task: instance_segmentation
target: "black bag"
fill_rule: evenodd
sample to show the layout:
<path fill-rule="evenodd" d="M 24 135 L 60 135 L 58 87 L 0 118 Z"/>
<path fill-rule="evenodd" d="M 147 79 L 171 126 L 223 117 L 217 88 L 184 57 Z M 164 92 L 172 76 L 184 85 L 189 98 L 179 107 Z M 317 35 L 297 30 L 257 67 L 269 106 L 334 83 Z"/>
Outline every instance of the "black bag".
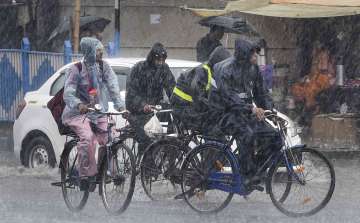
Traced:
<path fill-rule="evenodd" d="M 70 128 L 62 123 L 62 119 L 61 119 L 63 111 L 66 105 L 63 98 L 64 88 L 63 86 L 47 104 L 47 106 L 51 112 L 54 119 L 57 124 L 60 135 L 64 135 L 68 134 L 72 132 Z M 82 65 L 81 62 L 79 62 L 74 65 L 78 68 L 78 69 L 80 73 L 82 69 Z"/>

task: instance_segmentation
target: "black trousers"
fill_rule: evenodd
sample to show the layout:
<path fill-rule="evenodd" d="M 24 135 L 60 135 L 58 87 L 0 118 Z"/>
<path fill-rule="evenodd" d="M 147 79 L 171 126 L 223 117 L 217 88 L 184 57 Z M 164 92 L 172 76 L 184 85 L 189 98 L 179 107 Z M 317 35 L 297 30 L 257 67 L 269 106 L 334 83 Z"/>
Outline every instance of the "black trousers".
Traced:
<path fill-rule="evenodd" d="M 235 108 L 229 111 L 220 118 L 218 123 L 220 128 L 226 135 L 230 135 L 235 137 L 238 148 L 239 154 L 240 171 L 244 175 L 249 175 L 254 174 L 257 168 L 253 158 L 255 150 L 255 139 L 260 138 L 269 137 L 271 143 L 279 143 L 279 135 L 274 129 L 269 126 L 263 121 L 258 121 L 254 115 L 245 113 L 240 109 Z"/>
<path fill-rule="evenodd" d="M 151 144 L 152 140 L 146 134 L 144 130 L 144 127 L 146 123 L 150 120 L 152 116 L 151 115 L 147 115 L 143 114 L 145 115 L 130 115 L 130 116 L 128 120 L 131 126 L 135 129 L 136 133 L 136 135 L 135 139 L 138 143 L 138 155 L 144 154 L 143 153 L 147 146 Z"/>

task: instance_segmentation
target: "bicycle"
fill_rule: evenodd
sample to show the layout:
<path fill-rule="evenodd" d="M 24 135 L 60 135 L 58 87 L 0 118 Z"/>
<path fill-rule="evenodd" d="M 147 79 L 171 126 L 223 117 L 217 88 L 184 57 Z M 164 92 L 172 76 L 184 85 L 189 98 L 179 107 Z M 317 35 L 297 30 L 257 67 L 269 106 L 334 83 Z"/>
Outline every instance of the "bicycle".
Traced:
<path fill-rule="evenodd" d="M 156 140 L 146 148 L 140 163 L 140 177 L 142 185 L 147 196 L 152 200 L 163 200 L 173 198 L 177 199 L 181 197 L 181 193 L 179 188 L 181 183 L 181 165 L 186 155 L 191 149 L 189 145 L 191 142 L 194 145 L 198 145 L 202 142 L 202 137 L 199 132 L 186 130 L 180 123 L 174 119 L 171 109 L 165 110 L 157 109 L 156 113 L 170 113 L 170 121 L 173 125 L 174 133 L 170 134 L 165 133 L 163 134 L 158 134 Z"/>
<path fill-rule="evenodd" d="M 131 151 L 123 142 L 120 136 L 113 136 L 115 123 L 111 121 L 113 116 L 125 114 L 122 112 L 101 112 L 99 106 L 95 106 L 95 109 L 89 107 L 89 111 L 104 115 L 108 118 L 108 125 L 106 133 L 108 134 L 108 143 L 101 149 L 105 150 L 103 154 L 99 152 L 98 159 L 98 174 L 96 177 L 96 181 L 91 183 L 99 184 L 99 194 L 102 198 L 103 203 L 107 211 L 111 214 L 115 215 L 120 214 L 126 210 L 131 201 L 135 185 L 135 161 Z M 73 212 L 79 212 L 84 208 L 89 196 L 89 190 L 80 190 L 80 179 L 77 167 L 77 161 L 78 155 L 76 146 L 79 139 L 75 133 L 69 133 L 65 145 L 61 158 L 59 167 L 61 174 L 61 182 L 52 183 L 53 186 L 61 186 L 64 200 L 69 210 Z M 99 131 L 95 129 L 93 131 Z"/>
<path fill-rule="evenodd" d="M 137 134 L 136 131 L 131 124 L 127 124 L 126 126 L 120 129 L 119 130 L 121 139 L 125 142 L 123 143 L 128 146 L 131 150 L 134 156 L 135 160 L 135 165 L 137 170 L 137 174 L 140 173 L 140 165 L 143 154 L 142 152 L 138 150 Z M 162 110 L 162 106 L 160 105 L 152 105 L 150 106 L 153 110 L 154 111 L 146 115 L 150 116 L 149 117 L 157 114 L 154 114 L 158 112 L 161 113 L 166 113 L 172 111 L 170 110 Z M 152 141 L 156 141 L 157 138 L 161 137 L 162 134 L 157 134 L 154 136 L 150 137 Z M 169 123 L 162 123 L 162 127 L 169 127 Z"/>
<path fill-rule="evenodd" d="M 241 174 L 240 164 L 236 154 L 236 150 L 233 152 L 230 147 L 234 140 L 234 136 L 226 144 L 214 141 L 205 143 L 196 147 L 188 153 L 181 167 L 182 177 L 181 189 L 186 202 L 191 208 L 200 213 L 215 213 L 220 211 L 226 207 L 230 202 L 234 194 L 246 197 L 255 190 L 263 191 L 265 189 L 270 196 L 271 200 L 275 207 L 287 216 L 296 217 L 309 216 L 314 214 L 324 208 L 331 198 L 335 187 L 335 174 L 333 166 L 323 154 L 313 148 L 309 148 L 305 145 L 300 145 L 291 147 L 287 141 L 286 135 L 287 127 L 287 121 L 276 115 L 276 112 L 266 111 L 266 123 L 275 129 L 279 134 L 281 138 L 281 144 L 276 146 L 265 147 L 257 152 L 254 157 L 257 167 L 255 176 L 259 177 L 260 181 L 254 184 L 245 184 L 244 178 Z M 320 189 L 315 194 L 305 193 L 307 187 Z M 259 184 L 261 183 L 265 184 L 265 188 Z"/>

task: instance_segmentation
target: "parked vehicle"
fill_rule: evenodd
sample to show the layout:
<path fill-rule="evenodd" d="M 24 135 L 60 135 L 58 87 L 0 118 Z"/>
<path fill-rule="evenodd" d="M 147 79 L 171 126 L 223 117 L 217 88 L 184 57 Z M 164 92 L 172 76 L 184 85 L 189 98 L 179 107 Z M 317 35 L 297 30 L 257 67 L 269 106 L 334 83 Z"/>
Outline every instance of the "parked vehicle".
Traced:
<path fill-rule="evenodd" d="M 60 155 L 64 147 L 65 136 L 60 136 L 56 123 L 47 106 L 48 101 L 63 87 L 65 79 L 65 71 L 71 65 L 69 64 L 61 68 L 46 81 L 38 90 L 26 93 L 23 102 L 19 104 L 17 115 L 13 128 L 14 146 L 14 152 L 24 166 L 34 168 L 42 166 L 46 166 L 55 167 L 59 161 Z M 112 67 L 117 75 L 122 98 L 125 100 L 126 79 L 130 71 L 132 66 L 144 59 L 138 58 L 112 58 L 106 60 Z M 178 77 L 180 73 L 190 68 L 198 66 L 198 62 L 168 59 L 167 62 L 174 76 Z M 119 117 L 117 120 L 117 127 L 124 126 L 125 120 Z M 113 106 L 111 102 L 109 105 L 109 111 L 113 110 Z"/>

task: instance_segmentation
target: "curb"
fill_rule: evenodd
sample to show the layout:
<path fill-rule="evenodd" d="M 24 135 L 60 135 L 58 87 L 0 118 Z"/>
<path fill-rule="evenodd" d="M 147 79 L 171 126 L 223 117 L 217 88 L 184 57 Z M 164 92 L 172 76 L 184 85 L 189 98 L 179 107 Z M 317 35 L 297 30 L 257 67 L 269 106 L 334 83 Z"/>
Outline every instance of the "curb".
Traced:
<path fill-rule="evenodd" d="M 328 159 L 333 160 L 359 160 L 360 162 L 360 150 L 358 149 L 349 149 L 343 148 L 345 149 L 331 149 L 333 150 L 325 149 L 319 149 L 319 151 L 323 153 Z"/>

